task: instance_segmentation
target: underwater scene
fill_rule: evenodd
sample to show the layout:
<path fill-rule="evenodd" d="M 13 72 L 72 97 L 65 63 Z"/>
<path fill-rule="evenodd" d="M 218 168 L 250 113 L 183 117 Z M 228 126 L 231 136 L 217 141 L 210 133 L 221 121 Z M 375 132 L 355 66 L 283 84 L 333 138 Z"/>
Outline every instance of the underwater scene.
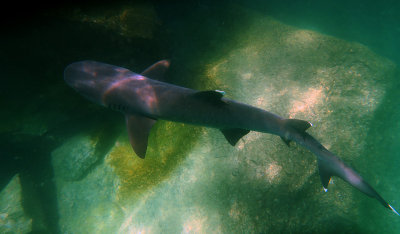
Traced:
<path fill-rule="evenodd" d="M 0 105 L 0 233 L 295 233 L 400 233 L 400 118 L 400 2 L 392 0 L 383 1 L 340 0 L 334 1 L 226 0 L 150 1 L 74 1 L 49 5 L 34 3 L 24 6 L 13 3 L 10 13 L 1 16 L 0 58 L 1 64 Z M 22 11 L 32 9 L 27 15 Z"/>

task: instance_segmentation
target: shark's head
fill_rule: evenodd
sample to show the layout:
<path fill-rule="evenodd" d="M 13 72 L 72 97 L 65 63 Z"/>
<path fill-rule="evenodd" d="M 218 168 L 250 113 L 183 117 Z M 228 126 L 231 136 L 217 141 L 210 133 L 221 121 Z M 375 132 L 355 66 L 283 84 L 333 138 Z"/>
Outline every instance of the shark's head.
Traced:
<path fill-rule="evenodd" d="M 94 102 L 99 104 L 104 105 L 104 98 L 108 91 L 118 84 L 125 78 L 136 74 L 127 69 L 107 64 L 97 62 L 93 61 L 82 61 L 73 63 L 66 67 L 64 74 L 64 78 L 65 82 L 79 93 L 88 99 Z"/>

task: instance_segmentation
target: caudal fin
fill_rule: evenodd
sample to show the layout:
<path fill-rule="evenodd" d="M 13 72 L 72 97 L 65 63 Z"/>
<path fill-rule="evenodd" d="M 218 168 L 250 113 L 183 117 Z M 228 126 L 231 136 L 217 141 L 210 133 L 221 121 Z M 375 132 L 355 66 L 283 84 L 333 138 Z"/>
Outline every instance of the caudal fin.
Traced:
<path fill-rule="evenodd" d="M 356 171 L 346 164 L 335 155 L 329 151 L 325 149 L 321 150 L 321 157 L 319 154 L 318 161 L 318 165 L 321 181 L 326 193 L 328 189 L 329 182 L 332 176 L 337 176 L 341 178 L 347 182 L 351 185 L 367 195 L 378 200 L 381 204 L 387 208 L 391 209 L 394 213 L 400 216 L 398 212 L 379 195 L 372 186 L 369 185 Z"/>

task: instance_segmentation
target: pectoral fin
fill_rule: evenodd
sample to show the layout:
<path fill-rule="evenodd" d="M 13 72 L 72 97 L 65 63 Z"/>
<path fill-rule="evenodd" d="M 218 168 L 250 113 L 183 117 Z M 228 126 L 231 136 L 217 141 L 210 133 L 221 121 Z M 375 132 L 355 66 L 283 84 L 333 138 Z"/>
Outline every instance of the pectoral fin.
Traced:
<path fill-rule="evenodd" d="M 156 120 L 141 116 L 135 115 L 127 115 L 125 116 L 130 143 L 134 151 L 140 158 L 144 159 L 146 154 L 148 142 L 148 138 L 152 127 L 156 122 Z"/>
<path fill-rule="evenodd" d="M 221 131 L 224 135 L 228 142 L 233 146 L 235 146 L 238 141 L 245 135 L 251 131 L 249 130 L 237 128 L 232 128 L 234 129 L 221 129 Z"/>

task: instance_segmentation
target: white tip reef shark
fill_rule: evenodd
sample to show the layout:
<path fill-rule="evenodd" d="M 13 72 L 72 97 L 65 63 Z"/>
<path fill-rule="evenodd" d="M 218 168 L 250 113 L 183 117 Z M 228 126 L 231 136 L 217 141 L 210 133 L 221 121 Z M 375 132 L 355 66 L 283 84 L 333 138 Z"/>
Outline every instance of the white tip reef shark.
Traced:
<path fill-rule="evenodd" d="M 226 98 L 223 91 L 216 90 L 208 91 L 198 91 L 163 82 L 162 78 L 171 63 L 165 59 L 154 64 L 140 74 L 136 73 L 124 68 L 94 61 L 82 61 L 73 63 L 67 66 L 64 72 L 64 78 L 67 84 L 89 100 L 114 110 L 120 111 L 125 114 L 130 143 L 135 153 L 141 158 L 145 158 L 150 130 L 155 123 L 159 119 L 209 127 L 220 129 L 227 140 L 233 146 L 245 135 L 251 131 L 256 131 L 280 136 L 287 145 L 292 141 L 306 148 L 316 155 L 320 177 L 325 192 L 332 176 L 337 176 L 367 195 L 378 200 L 384 207 L 388 208 L 398 215 L 400 214 L 380 196 L 356 171 L 346 164 L 337 156 L 328 150 L 305 130 L 313 125 L 307 121 L 296 119 L 287 119 L 262 109 Z"/>

